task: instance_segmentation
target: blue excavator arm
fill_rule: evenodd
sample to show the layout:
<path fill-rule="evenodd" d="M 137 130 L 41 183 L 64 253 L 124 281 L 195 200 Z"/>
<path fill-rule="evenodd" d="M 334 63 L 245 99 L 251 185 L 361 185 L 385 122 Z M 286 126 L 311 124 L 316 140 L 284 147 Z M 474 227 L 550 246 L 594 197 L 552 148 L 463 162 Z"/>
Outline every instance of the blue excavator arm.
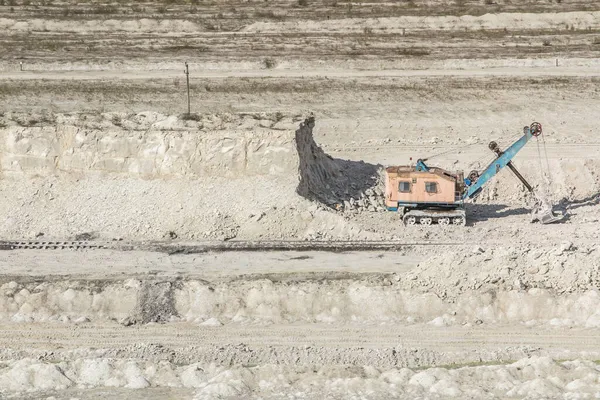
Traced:
<path fill-rule="evenodd" d="M 527 143 L 533 137 L 537 137 L 541 132 L 541 125 L 537 123 L 533 123 L 530 127 L 524 127 L 524 135 L 504 151 L 500 150 L 495 142 L 490 142 L 489 148 L 497 154 L 497 158 L 478 176 L 475 182 L 467 181 L 468 186 L 462 197 L 463 200 L 471 199 L 477 196 L 481 191 L 484 185 L 497 174 L 504 167 L 508 165 L 510 169 L 514 172 L 525 185 L 530 192 L 534 191 L 531 187 L 520 175 L 512 165 L 511 161 L 516 155 Z"/>

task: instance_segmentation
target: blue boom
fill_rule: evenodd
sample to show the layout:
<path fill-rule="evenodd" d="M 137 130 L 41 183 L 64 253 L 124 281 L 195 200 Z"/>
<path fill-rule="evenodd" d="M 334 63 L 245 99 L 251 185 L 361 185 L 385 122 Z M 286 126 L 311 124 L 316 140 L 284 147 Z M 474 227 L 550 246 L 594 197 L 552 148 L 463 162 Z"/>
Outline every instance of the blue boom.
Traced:
<path fill-rule="evenodd" d="M 524 135 L 504 151 L 500 150 L 495 142 L 490 143 L 490 149 L 496 152 L 497 157 L 480 175 L 475 182 L 466 181 L 468 188 L 464 193 L 462 197 L 463 200 L 475 198 L 481 191 L 483 186 L 499 172 L 503 167 L 508 166 L 526 186 L 528 190 L 532 191 L 531 187 L 516 170 L 512 165 L 511 160 L 526 144 L 532 137 L 538 136 L 541 132 L 541 125 L 533 123 L 531 127 L 524 127 Z"/>

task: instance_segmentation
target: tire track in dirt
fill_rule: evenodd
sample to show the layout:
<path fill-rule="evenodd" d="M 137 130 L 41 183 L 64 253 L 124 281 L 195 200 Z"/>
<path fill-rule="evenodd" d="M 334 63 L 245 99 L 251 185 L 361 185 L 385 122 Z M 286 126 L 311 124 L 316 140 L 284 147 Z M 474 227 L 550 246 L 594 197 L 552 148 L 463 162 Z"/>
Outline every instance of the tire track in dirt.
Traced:
<path fill-rule="evenodd" d="M 235 363 L 331 363 L 361 365 L 422 367 L 465 362 L 508 360 L 535 354 L 561 358 L 581 357 L 594 359 L 600 356 L 600 338 L 595 330 L 532 329 L 512 326 L 458 327 L 435 328 L 428 325 L 394 326 L 362 326 L 280 325 L 261 327 L 228 325 L 221 327 L 202 327 L 186 324 L 147 325 L 128 328 L 117 325 L 102 325 L 58 326 L 54 324 L 0 324 L 0 347 L 4 349 L 0 354 L 5 359 L 14 357 L 39 356 L 49 360 L 62 360 L 93 352 L 100 353 L 105 357 L 148 359 L 167 359 L 171 361 Z"/>

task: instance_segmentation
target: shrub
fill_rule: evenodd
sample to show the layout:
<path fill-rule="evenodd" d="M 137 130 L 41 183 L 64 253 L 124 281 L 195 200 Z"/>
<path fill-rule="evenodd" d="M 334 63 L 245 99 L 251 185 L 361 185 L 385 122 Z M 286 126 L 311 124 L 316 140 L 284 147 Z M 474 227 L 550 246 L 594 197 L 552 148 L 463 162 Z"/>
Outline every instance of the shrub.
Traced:
<path fill-rule="evenodd" d="M 199 121 L 201 120 L 201 116 L 199 114 L 195 113 L 185 113 L 180 115 L 180 119 L 186 121 Z"/>
<path fill-rule="evenodd" d="M 109 5 L 105 5 L 107 6 L 101 6 L 90 9 L 90 13 L 95 14 L 107 15 L 110 14 L 115 14 L 119 13 L 117 7 Z"/>
<path fill-rule="evenodd" d="M 274 11 L 270 10 L 265 11 L 261 10 L 259 10 L 254 13 L 255 18 L 264 18 L 269 19 L 280 20 L 285 19 L 285 13 L 275 13 Z"/>
<path fill-rule="evenodd" d="M 265 68 L 270 69 L 274 68 L 277 64 L 277 62 L 272 58 L 267 58 L 263 60 L 263 61 Z"/>

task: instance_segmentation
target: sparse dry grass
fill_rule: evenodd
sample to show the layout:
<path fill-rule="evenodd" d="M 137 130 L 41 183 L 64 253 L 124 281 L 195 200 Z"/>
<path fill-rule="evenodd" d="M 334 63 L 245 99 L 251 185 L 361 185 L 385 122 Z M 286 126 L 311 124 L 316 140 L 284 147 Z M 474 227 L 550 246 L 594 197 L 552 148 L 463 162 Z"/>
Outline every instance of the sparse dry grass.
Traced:
<path fill-rule="evenodd" d="M 184 52 L 205 53 L 211 50 L 209 46 L 197 44 L 184 44 L 180 45 L 165 46 L 160 48 L 161 52 L 175 53 Z"/>
<path fill-rule="evenodd" d="M 314 2 L 310 0 L 291 0 L 286 3 L 266 3 L 262 0 L 251 0 L 246 2 L 241 0 L 221 2 L 198 0 L 151 0 L 139 3 L 93 1 L 79 2 L 72 0 L 61 1 L 47 0 L 0 0 L 0 6 L 5 5 L 8 9 L 0 9 L 0 17 L 11 14 L 10 7 L 15 15 L 21 14 L 26 9 L 28 18 L 42 18 L 62 16 L 72 18 L 101 17 L 120 17 L 136 14 L 143 18 L 162 17 L 179 17 L 190 13 L 191 7 L 195 9 L 194 13 L 215 16 L 227 9 L 236 9 L 230 18 L 234 19 L 243 14 L 264 19 L 310 19 L 343 18 L 390 17 L 406 15 L 482 15 L 487 13 L 514 12 L 548 12 L 593 11 L 600 9 L 600 2 L 596 0 L 586 2 L 560 1 L 536 2 L 534 6 L 529 2 L 490 0 L 434 0 L 426 2 L 410 0 L 397 2 L 378 0 L 366 2 L 353 2 L 346 0 L 330 0 L 323 2 Z"/>
<path fill-rule="evenodd" d="M 123 59 L 129 61 L 153 56 L 158 53 L 163 55 L 208 56 L 213 60 L 231 59 L 274 58 L 278 60 L 290 57 L 306 60 L 327 58 L 331 60 L 345 57 L 379 56 L 388 59 L 395 57 L 435 57 L 439 59 L 470 58 L 506 58 L 540 54 L 566 56 L 570 51 L 584 57 L 587 51 L 591 57 L 589 44 L 596 45 L 600 37 L 590 37 L 590 33 L 600 33 L 600 29 L 596 31 L 543 30 L 511 31 L 507 29 L 496 30 L 436 31 L 433 37 L 431 31 L 407 31 L 405 36 L 398 32 L 389 33 L 382 29 L 365 28 L 357 32 L 336 32 L 314 35 L 289 32 L 273 35 L 238 35 L 234 33 L 223 35 L 230 27 L 231 18 L 227 15 L 204 16 L 198 23 L 208 32 L 220 32 L 215 35 L 207 35 L 201 39 L 179 38 L 175 39 L 160 35 L 108 34 L 85 35 L 58 34 L 49 39 L 48 32 L 16 33 L 6 36 L 0 49 L 0 56 L 6 59 L 18 58 L 26 54 L 30 60 L 47 58 L 49 53 L 60 52 L 62 60 L 67 61 L 83 58 L 90 63 L 94 58 L 118 60 Z M 567 34 L 569 38 L 568 47 L 562 36 Z M 410 44 L 418 41 L 423 42 L 416 46 Z"/>
<path fill-rule="evenodd" d="M 258 19 L 281 20 L 286 19 L 286 14 L 282 12 L 276 12 L 273 10 L 258 10 L 254 12 L 254 17 Z"/>
<path fill-rule="evenodd" d="M 431 54 L 431 50 L 430 50 L 423 48 L 398 48 L 394 51 L 396 55 L 404 56 L 419 57 L 426 56 Z"/>

